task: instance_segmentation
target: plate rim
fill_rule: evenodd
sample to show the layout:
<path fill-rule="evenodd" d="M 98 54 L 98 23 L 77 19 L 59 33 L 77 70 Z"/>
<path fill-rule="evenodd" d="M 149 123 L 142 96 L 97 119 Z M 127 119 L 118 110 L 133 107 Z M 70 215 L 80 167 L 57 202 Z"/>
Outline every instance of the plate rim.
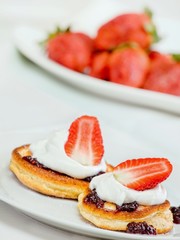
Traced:
<path fill-rule="evenodd" d="M 180 239 L 180 237 L 179 236 L 167 235 L 166 234 L 162 235 L 151 236 L 149 235 L 129 234 L 118 231 L 114 231 L 106 230 L 98 228 L 95 226 L 93 226 L 93 229 L 82 227 L 74 222 L 73 225 L 69 225 L 69 221 L 63 221 L 60 219 L 55 218 L 55 219 L 49 215 L 42 212 L 42 210 L 39 214 L 35 209 L 32 210 L 31 208 L 23 206 L 24 205 L 20 204 L 16 201 L 11 200 L 1 186 L 0 191 L 0 200 L 21 212 L 24 213 L 30 217 L 34 219 L 56 228 L 65 230 L 79 234 L 87 236 L 95 237 L 99 237 L 105 239 L 113 239 L 115 240 L 120 239 L 124 240 L 125 239 L 129 240 L 127 239 L 145 240 L 148 235 L 148 239 L 164 240 L 164 238 L 174 240 Z M 7 164 L 6 167 L 7 169 Z M 42 196 L 45 197 L 47 196 Z"/>

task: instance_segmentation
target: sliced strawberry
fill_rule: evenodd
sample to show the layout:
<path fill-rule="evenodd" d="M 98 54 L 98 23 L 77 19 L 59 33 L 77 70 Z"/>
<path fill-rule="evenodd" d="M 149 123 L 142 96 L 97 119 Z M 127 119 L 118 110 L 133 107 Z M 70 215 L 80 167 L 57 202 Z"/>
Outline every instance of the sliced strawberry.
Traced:
<path fill-rule="evenodd" d="M 98 165 L 100 162 L 104 153 L 103 141 L 100 128 L 99 123 L 96 117 L 83 115 L 79 118 L 76 119 L 71 125 L 69 130 L 69 134 L 67 142 L 65 144 L 65 151 L 68 156 L 84 165 Z"/>
<path fill-rule="evenodd" d="M 164 158 L 140 158 L 142 159 L 138 159 L 128 160 L 126 161 L 121 163 L 114 168 L 114 174 L 117 180 L 124 185 L 129 188 L 130 188 L 141 191 L 148 189 L 154 188 L 155 186 L 165 180 L 170 174 L 172 170 L 172 166 L 168 159 Z"/>

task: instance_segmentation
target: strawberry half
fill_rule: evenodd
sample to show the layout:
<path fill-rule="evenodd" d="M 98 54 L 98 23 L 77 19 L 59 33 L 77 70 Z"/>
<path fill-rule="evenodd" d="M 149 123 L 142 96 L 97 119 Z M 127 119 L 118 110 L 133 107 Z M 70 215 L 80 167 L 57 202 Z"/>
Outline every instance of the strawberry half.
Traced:
<path fill-rule="evenodd" d="M 68 139 L 64 146 L 66 154 L 73 159 L 79 162 L 84 165 L 98 165 L 101 161 L 102 157 L 104 153 L 103 141 L 100 128 L 99 123 L 96 117 L 84 115 L 74 121 L 70 126 Z"/>
<path fill-rule="evenodd" d="M 172 170 L 172 166 L 168 159 L 164 158 L 142 158 L 140 159 L 127 160 L 127 161 L 121 163 L 114 168 L 114 175 L 117 180 L 124 185 L 129 188 L 130 188 L 141 191 L 154 188 L 156 185 L 167 179 L 170 174 Z"/>

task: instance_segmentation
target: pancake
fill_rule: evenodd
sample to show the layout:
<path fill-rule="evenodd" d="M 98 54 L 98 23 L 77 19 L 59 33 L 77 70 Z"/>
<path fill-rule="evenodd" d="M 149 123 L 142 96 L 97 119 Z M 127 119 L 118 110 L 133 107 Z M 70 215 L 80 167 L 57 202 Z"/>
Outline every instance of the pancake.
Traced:
<path fill-rule="evenodd" d="M 97 227 L 109 230 L 120 231 L 126 231 L 128 223 L 135 222 L 143 222 L 145 221 L 148 225 L 152 225 L 156 230 L 157 234 L 165 233 L 169 232 L 173 227 L 173 223 L 172 214 L 170 210 L 170 204 L 168 200 L 161 204 L 149 206 L 145 205 L 139 205 L 137 209 L 131 212 L 123 211 L 118 210 L 115 204 L 107 202 L 99 203 L 95 203 L 87 198 L 92 191 L 88 189 L 79 195 L 78 200 L 78 206 L 80 213 L 85 219 L 89 221 Z"/>
<path fill-rule="evenodd" d="M 15 175 L 19 180 L 20 182 L 29 188 L 43 194 L 56 197 L 72 199 L 77 199 L 79 194 L 83 192 L 88 188 L 89 184 L 87 181 L 73 178 L 64 174 L 54 171 L 46 167 L 36 161 L 36 160 L 29 158 L 33 155 L 29 149 L 29 145 L 24 145 L 13 150 L 10 163 L 10 169 Z"/>

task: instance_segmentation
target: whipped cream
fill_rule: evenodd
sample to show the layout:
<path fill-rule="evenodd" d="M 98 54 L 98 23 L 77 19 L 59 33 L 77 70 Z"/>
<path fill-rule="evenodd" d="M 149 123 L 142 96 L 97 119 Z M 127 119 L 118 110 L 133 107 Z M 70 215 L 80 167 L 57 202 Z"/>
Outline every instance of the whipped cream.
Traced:
<path fill-rule="evenodd" d="M 30 149 L 34 158 L 35 158 L 42 164 L 49 168 L 58 172 L 63 173 L 72 177 L 80 179 L 83 179 L 87 177 L 96 175 L 97 174 L 101 171 L 106 171 L 106 165 L 104 159 L 102 159 L 99 165 L 91 166 L 86 166 L 67 156 L 64 149 L 64 145 L 67 139 L 68 135 L 68 131 L 64 130 L 62 131 L 58 131 L 53 133 L 47 138 L 31 144 Z"/>
<path fill-rule="evenodd" d="M 165 188 L 161 185 L 160 184 L 155 187 L 155 188 L 142 191 L 139 191 L 131 189 L 126 187 L 116 180 L 115 176 L 111 171 L 110 173 L 106 173 L 93 178 L 91 182 L 90 183 L 90 188 L 91 190 L 95 189 L 99 197 L 103 200 L 108 202 L 112 202 L 118 205 L 122 205 L 123 203 L 127 203 L 135 201 L 142 205 L 150 205 L 159 204 L 163 203 L 166 199 L 167 195 Z"/>

